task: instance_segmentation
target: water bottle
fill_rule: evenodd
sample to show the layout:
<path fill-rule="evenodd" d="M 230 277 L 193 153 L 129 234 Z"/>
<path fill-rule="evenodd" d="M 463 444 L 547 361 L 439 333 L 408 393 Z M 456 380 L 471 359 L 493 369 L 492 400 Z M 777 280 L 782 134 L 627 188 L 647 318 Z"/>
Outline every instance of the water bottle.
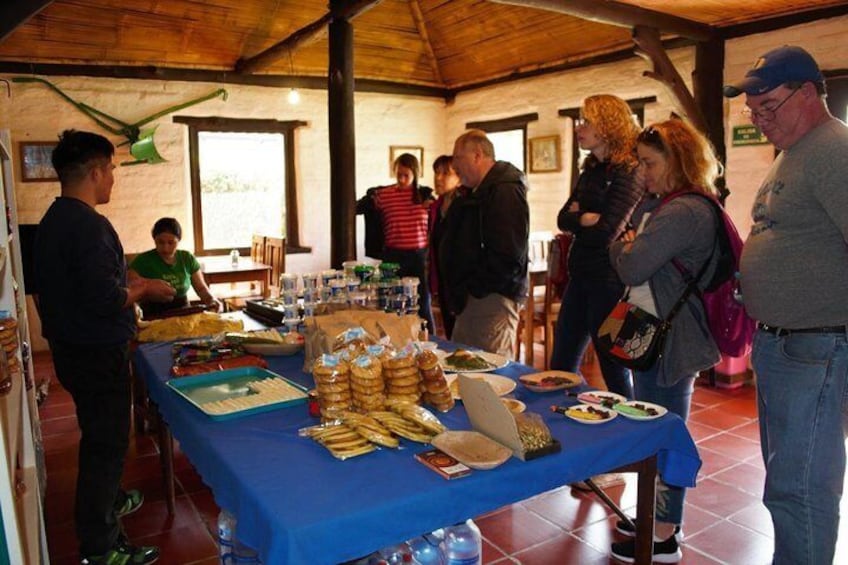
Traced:
<path fill-rule="evenodd" d="M 445 565 L 445 558 L 439 545 L 440 540 L 431 534 L 417 537 L 410 540 L 407 543 L 412 553 L 412 562 L 417 565 Z"/>
<path fill-rule="evenodd" d="M 400 565 L 410 562 L 411 556 L 409 547 L 404 541 L 404 543 L 393 545 L 379 550 L 379 555 L 390 565 Z"/>
<path fill-rule="evenodd" d="M 233 268 L 237 268 L 238 266 L 240 254 L 238 249 L 233 249 L 230 253 L 231 264 Z"/>
<path fill-rule="evenodd" d="M 227 511 L 222 509 L 219 514 L 218 521 L 218 530 L 219 554 L 222 565 L 250 564 L 259 565 L 261 562 L 256 551 L 240 542 L 237 538 L 236 533 L 237 522 L 235 517 Z"/>
<path fill-rule="evenodd" d="M 482 565 L 482 538 L 479 529 L 473 521 L 469 519 L 465 522 L 444 529 L 444 538 L 441 545 L 446 565 Z"/>

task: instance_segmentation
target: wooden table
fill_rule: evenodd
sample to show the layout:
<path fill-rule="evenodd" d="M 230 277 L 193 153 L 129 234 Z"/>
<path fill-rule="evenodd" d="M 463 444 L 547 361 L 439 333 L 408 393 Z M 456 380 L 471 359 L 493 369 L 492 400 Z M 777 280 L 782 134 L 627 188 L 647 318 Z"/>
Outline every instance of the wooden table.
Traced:
<path fill-rule="evenodd" d="M 538 260 L 528 264 L 528 276 L 529 280 L 528 295 L 525 302 L 524 314 L 524 334 L 522 337 L 525 350 L 524 363 L 529 366 L 533 366 L 534 358 L 533 343 L 534 327 L 535 303 L 534 288 L 537 286 L 544 286 L 546 282 L 548 270 L 548 265 L 546 260 Z"/>
<path fill-rule="evenodd" d="M 237 266 L 233 266 L 229 255 L 199 258 L 206 282 L 210 285 L 217 284 L 248 282 L 258 281 L 261 286 L 261 295 L 268 297 L 272 283 L 270 279 L 271 265 L 255 261 L 249 258 L 239 258 Z"/>

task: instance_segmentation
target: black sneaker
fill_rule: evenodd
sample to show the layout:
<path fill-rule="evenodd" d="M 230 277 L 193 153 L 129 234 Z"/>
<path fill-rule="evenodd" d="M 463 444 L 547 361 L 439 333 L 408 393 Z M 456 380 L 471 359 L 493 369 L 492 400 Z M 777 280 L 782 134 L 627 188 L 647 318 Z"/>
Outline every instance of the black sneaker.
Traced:
<path fill-rule="evenodd" d="M 123 491 L 118 496 L 120 503 L 116 502 L 115 509 L 117 517 L 123 517 L 133 513 L 141 507 L 144 501 L 144 496 L 140 491 L 132 489 L 133 490 Z"/>
<path fill-rule="evenodd" d="M 628 537 L 635 537 L 636 533 L 635 529 L 627 522 L 623 520 L 618 520 L 615 525 L 615 530 L 621 534 Z M 680 525 L 675 526 L 674 536 L 679 544 L 683 541 L 683 533 Z M 631 521 L 635 526 L 635 519 L 631 519 Z"/>
<path fill-rule="evenodd" d="M 159 559 L 159 548 L 152 546 L 134 546 L 130 544 L 125 540 L 119 539 L 115 546 L 106 553 L 102 555 L 95 555 L 82 558 L 81 565 L 146 565 L 154 563 Z"/>
<path fill-rule="evenodd" d="M 653 543 L 653 563 L 678 563 L 682 558 L 682 552 L 675 535 L 671 536 L 666 540 Z M 635 540 L 629 540 L 624 542 L 613 543 L 611 547 L 611 554 L 613 558 L 626 563 L 635 563 Z"/>

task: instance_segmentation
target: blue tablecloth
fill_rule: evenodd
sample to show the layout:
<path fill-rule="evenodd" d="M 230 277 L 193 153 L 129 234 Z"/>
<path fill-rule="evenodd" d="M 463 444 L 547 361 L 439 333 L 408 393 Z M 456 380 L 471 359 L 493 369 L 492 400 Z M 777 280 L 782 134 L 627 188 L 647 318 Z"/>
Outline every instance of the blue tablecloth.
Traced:
<path fill-rule="evenodd" d="M 402 440 L 403 450 L 384 449 L 346 461 L 338 461 L 316 442 L 297 436 L 298 428 L 316 424 L 303 405 L 221 422 L 213 421 L 166 386 L 171 364 L 169 344 L 145 344 L 136 352 L 136 365 L 170 430 L 205 482 L 211 487 L 218 505 L 231 511 L 238 519 L 238 536 L 243 542 L 258 549 L 264 564 L 331 564 L 359 557 L 379 548 L 513 503 L 578 480 L 657 455 L 659 472 L 667 483 L 692 487 L 701 463 L 696 448 L 682 420 L 672 413 L 652 421 L 634 421 L 621 417 L 602 425 L 583 425 L 547 410 L 552 403 L 566 405 L 575 402 L 561 393 L 532 393 L 519 384 L 513 395 L 542 416 L 562 447 L 562 452 L 527 462 L 514 458 L 492 471 L 476 470 L 467 477 L 448 481 L 415 460 L 413 455 L 429 447 Z M 311 376 L 302 372 L 303 356 L 267 358 L 272 371 L 312 388 Z M 451 430 L 471 429 L 465 412 L 460 402 L 454 410 L 438 416 Z M 496 373 L 514 378 L 534 370 L 527 366 L 511 363 Z"/>

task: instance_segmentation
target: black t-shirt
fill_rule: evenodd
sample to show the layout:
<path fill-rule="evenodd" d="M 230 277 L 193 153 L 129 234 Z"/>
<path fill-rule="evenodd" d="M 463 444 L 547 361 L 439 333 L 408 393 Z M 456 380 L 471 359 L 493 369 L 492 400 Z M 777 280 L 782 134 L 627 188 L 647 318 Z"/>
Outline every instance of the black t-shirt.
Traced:
<path fill-rule="evenodd" d="M 34 268 L 43 336 L 47 339 L 85 345 L 113 345 L 127 342 L 135 333 L 135 321 L 132 308 L 124 307 L 127 296 L 127 271 L 123 249 L 117 234 L 108 219 L 87 204 L 75 198 L 58 197 L 50 207 L 39 225 L 34 248 Z"/>

